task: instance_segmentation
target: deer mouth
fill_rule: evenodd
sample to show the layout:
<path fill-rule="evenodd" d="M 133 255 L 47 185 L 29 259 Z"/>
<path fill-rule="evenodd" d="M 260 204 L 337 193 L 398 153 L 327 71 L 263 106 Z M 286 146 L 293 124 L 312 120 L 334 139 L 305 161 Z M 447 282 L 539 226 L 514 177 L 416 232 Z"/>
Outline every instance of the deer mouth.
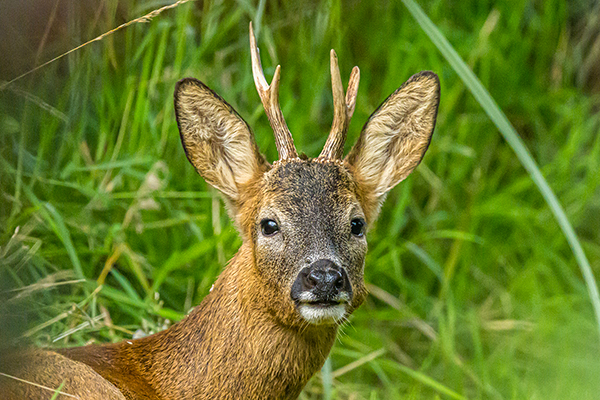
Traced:
<path fill-rule="evenodd" d="M 342 293 L 334 298 L 319 298 L 314 293 L 308 292 L 302 292 L 295 301 L 296 308 L 303 319 L 307 322 L 314 325 L 330 325 L 337 324 L 343 320 L 347 314 L 347 306 L 349 303 L 349 297 L 347 293 Z"/>
<path fill-rule="evenodd" d="M 331 307 L 343 304 L 345 303 L 345 301 L 333 300 L 314 300 L 316 301 L 299 302 L 296 304 L 301 305 L 306 305 L 316 307 Z"/>
<path fill-rule="evenodd" d="M 337 324 L 345 318 L 347 313 L 346 308 L 346 302 L 328 302 L 316 301 L 314 302 L 308 302 L 298 303 L 297 309 L 303 319 L 307 322 L 314 325 L 330 325 Z"/>
<path fill-rule="evenodd" d="M 297 307 L 303 306 L 324 307 L 332 307 L 346 304 L 350 302 L 350 294 L 347 292 L 338 293 L 333 296 L 309 290 L 293 294 L 292 297 Z"/>

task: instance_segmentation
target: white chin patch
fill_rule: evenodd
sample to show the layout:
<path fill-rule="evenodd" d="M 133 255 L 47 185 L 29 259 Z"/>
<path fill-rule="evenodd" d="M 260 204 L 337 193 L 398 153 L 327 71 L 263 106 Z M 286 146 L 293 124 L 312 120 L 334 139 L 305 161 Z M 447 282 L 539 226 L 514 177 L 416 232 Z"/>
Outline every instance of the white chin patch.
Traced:
<path fill-rule="evenodd" d="M 315 325 L 328 324 L 333 324 L 342 320 L 346 313 L 346 308 L 345 304 L 341 304 L 329 306 L 324 306 L 312 304 L 300 304 L 298 309 L 302 317 L 308 322 Z"/>

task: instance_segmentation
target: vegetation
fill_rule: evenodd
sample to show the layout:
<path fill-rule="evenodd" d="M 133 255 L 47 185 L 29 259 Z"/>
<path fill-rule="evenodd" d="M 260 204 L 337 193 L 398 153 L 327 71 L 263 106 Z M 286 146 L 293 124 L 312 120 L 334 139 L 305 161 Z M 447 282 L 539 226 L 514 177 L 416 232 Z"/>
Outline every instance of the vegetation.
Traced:
<path fill-rule="evenodd" d="M 246 2 L 240 1 L 190 2 L 164 12 L 147 23 L 134 23 L 1 89 L 0 96 L 0 338 L 6 347 L 31 341 L 41 346 L 67 346 L 127 339 L 138 329 L 153 333 L 180 319 L 207 294 L 214 280 L 241 242 L 215 191 L 208 187 L 188 162 L 181 146 L 173 113 L 172 92 L 177 79 L 196 76 L 225 98 L 254 127 L 259 146 L 269 160 L 277 159 L 273 137 L 252 81 L 247 22 L 254 21 L 267 77 L 282 64 L 281 104 L 298 149 L 313 157 L 319 154 L 332 120 L 332 99 L 329 78 L 329 49 L 336 48 L 345 80 L 354 64 L 361 68 L 361 86 L 346 149 L 354 143 L 362 125 L 383 99 L 415 73 L 428 68 L 440 74 L 442 95 L 436 131 L 427 155 L 414 174 L 390 193 L 376 227 L 370 231 L 365 275 L 372 295 L 343 329 L 325 370 L 311 381 L 300 398 L 379 399 L 594 399 L 600 391 L 600 336 L 588 290 L 569 244 L 538 187 L 463 81 L 401 2 L 381 1 Z M 597 69 L 600 59 L 592 49 L 600 34 L 594 19 L 600 9 L 597 2 L 530 1 L 493 2 L 470 0 L 451 2 L 421 1 L 421 7 L 480 80 L 517 130 L 566 212 L 597 278 L 600 274 L 600 95 Z M 116 26 L 170 3 L 107 0 L 86 20 L 72 2 L 66 16 L 70 34 L 58 39 L 43 52 L 48 59 L 74 47 L 71 37 L 91 39 Z"/>

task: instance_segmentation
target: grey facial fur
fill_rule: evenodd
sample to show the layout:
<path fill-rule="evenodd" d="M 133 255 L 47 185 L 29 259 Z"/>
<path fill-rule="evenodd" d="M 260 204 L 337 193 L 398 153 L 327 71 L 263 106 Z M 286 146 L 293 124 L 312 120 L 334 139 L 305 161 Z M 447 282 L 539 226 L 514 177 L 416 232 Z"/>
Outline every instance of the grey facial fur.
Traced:
<path fill-rule="evenodd" d="M 360 295 L 364 291 L 363 276 L 364 262 L 367 246 L 365 235 L 358 237 L 351 233 L 351 220 L 365 217 L 358 201 L 355 185 L 349 173 L 343 165 L 336 163 L 326 163 L 313 160 L 298 160 L 292 162 L 280 163 L 265 175 L 263 181 L 265 193 L 264 203 L 260 204 L 256 220 L 255 238 L 257 265 L 265 269 L 265 278 L 278 280 L 271 283 L 288 291 L 301 269 L 320 259 L 330 260 L 340 267 L 345 269 L 350 279 L 353 290 Z M 272 219 L 278 224 L 279 230 L 276 235 L 266 236 L 261 233 L 260 222 L 265 219 Z M 348 301 L 352 305 L 353 299 Z"/>

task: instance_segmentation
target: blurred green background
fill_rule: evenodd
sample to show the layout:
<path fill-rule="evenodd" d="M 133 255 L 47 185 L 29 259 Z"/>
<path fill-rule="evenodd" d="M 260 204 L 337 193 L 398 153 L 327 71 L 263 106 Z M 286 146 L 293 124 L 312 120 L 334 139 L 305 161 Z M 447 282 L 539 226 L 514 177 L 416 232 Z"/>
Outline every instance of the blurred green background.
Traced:
<path fill-rule="evenodd" d="M 7 85 L 0 83 L 0 335 L 5 347 L 31 342 L 44 346 L 67 346 L 129 338 L 138 329 L 153 333 L 180 319 L 207 294 L 217 275 L 241 243 L 217 195 L 196 173 L 183 154 L 174 117 L 172 95 L 176 81 L 189 75 L 200 79 L 227 100 L 255 130 L 258 144 L 269 160 L 277 159 L 272 133 L 255 90 L 250 65 L 248 22 L 253 19 L 268 81 L 278 63 L 282 65 L 281 104 L 298 149 L 313 157 L 319 153 L 333 119 L 328 50 L 336 48 L 344 82 L 355 64 L 361 68 L 361 85 L 346 150 L 353 144 L 367 118 L 383 100 L 413 74 L 428 69 L 441 76 L 442 94 L 437 126 L 430 149 L 416 172 L 391 192 L 375 227 L 370 232 L 365 277 L 372 295 L 343 328 L 331 355 L 331 374 L 314 376 L 300 399 L 597 399 L 600 392 L 600 338 L 588 292 L 575 258 L 555 218 L 531 178 L 461 79 L 400 1 L 257 1 L 194 1 L 166 11 L 146 23 L 135 23 Z M 433 1 L 418 3 L 486 87 L 521 136 L 563 206 L 597 277 L 600 273 L 600 9 L 598 1 Z M 0 80 L 4 82 L 125 22 L 171 3 L 163 1 L 70 0 L 56 1 L 27 0 L 0 3 Z"/>

